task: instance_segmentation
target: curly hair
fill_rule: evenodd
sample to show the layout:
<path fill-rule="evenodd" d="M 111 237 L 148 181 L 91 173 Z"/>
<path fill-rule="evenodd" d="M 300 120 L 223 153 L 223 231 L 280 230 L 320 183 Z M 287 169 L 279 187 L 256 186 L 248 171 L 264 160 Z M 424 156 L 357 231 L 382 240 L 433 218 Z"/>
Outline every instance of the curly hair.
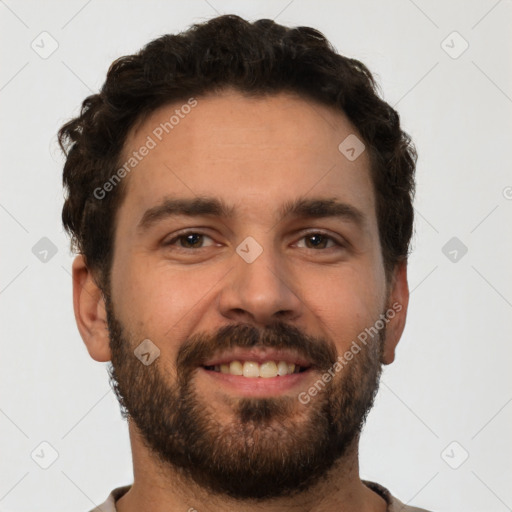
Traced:
<path fill-rule="evenodd" d="M 103 292 L 108 290 L 117 212 L 125 194 L 123 182 L 99 201 L 93 192 L 111 178 L 119 166 L 124 143 L 131 129 L 159 107 L 189 98 L 233 88 L 247 95 L 258 97 L 284 92 L 290 92 L 343 112 L 357 129 L 369 153 L 380 241 L 386 275 L 389 279 L 396 264 L 407 259 L 413 227 L 414 176 L 417 158 L 416 150 L 408 134 L 401 130 L 399 114 L 379 96 L 376 82 L 367 67 L 360 61 L 340 55 L 322 33 L 310 27 L 285 27 L 265 18 L 251 23 L 235 15 L 222 15 L 175 35 L 165 35 L 150 42 L 137 53 L 121 57 L 112 63 L 100 92 L 89 96 L 83 101 L 79 115 L 62 126 L 58 133 L 59 144 L 66 156 L 63 172 L 63 183 L 66 193 L 62 214 L 63 225 L 71 238 L 71 249 L 82 254 Z"/>

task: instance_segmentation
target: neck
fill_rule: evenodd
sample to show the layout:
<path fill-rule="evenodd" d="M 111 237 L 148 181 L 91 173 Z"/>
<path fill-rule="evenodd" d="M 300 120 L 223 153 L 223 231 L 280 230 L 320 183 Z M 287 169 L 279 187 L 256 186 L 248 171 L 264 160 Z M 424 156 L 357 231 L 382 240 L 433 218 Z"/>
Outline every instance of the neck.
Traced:
<path fill-rule="evenodd" d="M 134 512 L 142 510 L 150 510 L 154 512 L 167 512 L 171 510 L 179 510 L 193 512 L 227 512 L 244 510 L 244 512 L 275 512 L 285 510 L 296 512 L 385 512 L 387 508 L 385 500 L 362 483 L 359 476 L 358 451 L 358 438 L 356 438 L 345 454 L 327 474 L 325 479 L 313 487 L 295 496 L 277 498 L 258 502 L 246 500 L 242 502 L 226 496 L 215 495 L 199 486 L 174 468 L 162 465 L 143 443 L 133 422 L 129 421 L 129 428 L 132 450 L 134 474 L 134 482 L 130 489 L 116 504 L 117 512 Z"/>

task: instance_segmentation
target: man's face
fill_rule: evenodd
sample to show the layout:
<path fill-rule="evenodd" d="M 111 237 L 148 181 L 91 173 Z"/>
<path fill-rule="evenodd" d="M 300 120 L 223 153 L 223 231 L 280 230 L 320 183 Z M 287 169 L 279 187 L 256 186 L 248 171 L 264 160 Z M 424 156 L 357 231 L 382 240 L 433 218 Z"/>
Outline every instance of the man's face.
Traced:
<path fill-rule="evenodd" d="M 215 492 L 223 492 L 239 498 L 261 498 L 284 495 L 312 484 L 353 446 L 377 388 L 385 333 L 374 337 L 317 392 L 306 405 L 300 399 L 351 346 L 364 329 L 373 326 L 389 306 L 367 152 L 350 162 L 337 148 L 355 130 L 346 117 L 325 107 L 284 94 L 252 100 L 232 91 L 219 95 L 197 98 L 197 105 L 167 133 L 154 130 L 169 119 L 182 104 L 159 108 L 130 135 L 125 146 L 126 159 L 152 138 L 156 144 L 126 178 L 127 193 L 117 215 L 108 315 L 115 389 L 145 443 L 162 465 L 181 467 L 197 482 Z M 165 200 L 209 198 L 222 202 L 233 211 L 231 216 L 203 213 L 166 215 Z M 321 202 L 301 216 L 293 212 L 283 217 L 283 208 L 299 200 L 332 200 L 344 204 L 341 215 L 317 216 Z M 157 360 L 146 366 L 133 354 L 138 345 L 147 338 L 161 351 Z"/>

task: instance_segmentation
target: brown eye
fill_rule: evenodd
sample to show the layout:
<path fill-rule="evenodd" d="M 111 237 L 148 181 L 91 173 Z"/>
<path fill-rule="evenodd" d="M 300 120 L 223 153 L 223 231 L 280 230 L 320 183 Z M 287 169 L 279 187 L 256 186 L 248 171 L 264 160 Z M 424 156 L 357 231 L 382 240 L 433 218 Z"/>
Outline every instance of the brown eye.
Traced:
<path fill-rule="evenodd" d="M 211 237 L 202 233 L 194 231 L 188 231 L 190 232 L 181 233 L 162 245 L 167 246 L 172 246 L 179 242 L 177 246 L 178 249 L 199 249 L 204 248 L 203 243 L 205 238 L 210 239 L 211 241 Z"/>
<path fill-rule="evenodd" d="M 341 247 L 344 246 L 333 237 L 328 235 L 321 232 L 312 232 L 305 235 L 300 240 L 309 240 L 306 243 L 306 249 L 330 249 L 336 246 Z M 325 245 L 329 242 L 333 242 L 334 245 L 328 247 Z"/>

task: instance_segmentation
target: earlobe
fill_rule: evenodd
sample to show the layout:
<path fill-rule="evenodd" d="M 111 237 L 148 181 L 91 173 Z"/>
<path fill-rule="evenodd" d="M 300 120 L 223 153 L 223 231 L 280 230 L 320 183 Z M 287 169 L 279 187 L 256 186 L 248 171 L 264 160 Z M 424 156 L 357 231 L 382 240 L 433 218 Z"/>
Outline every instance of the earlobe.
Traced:
<path fill-rule="evenodd" d="M 393 362 L 395 357 L 395 349 L 401 337 L 405 327 L 409 298 L 409 293 L 407 277 L 407 260 L 398 264 L 395 270 L 392 281 L 388 301 L 388 309 L 386 315 L 389 321 L 386 325 L 386 337 L 382 359 L 382 363 L 387 365 Z"/>
<path fill-rule="evenodd" d="M 101 290 L 95 281 L 91 272 L 86 265 L 83 255 L 78 255 L 73 262 L 72 268 L 73 284 L 73 304 L 75 317 L 78 329 L 82 338 L 91 357 L 98 362 L 105 362 L 110 361 L 111 357 L 109 342 L 109 336 L 104 298 Z"/>

